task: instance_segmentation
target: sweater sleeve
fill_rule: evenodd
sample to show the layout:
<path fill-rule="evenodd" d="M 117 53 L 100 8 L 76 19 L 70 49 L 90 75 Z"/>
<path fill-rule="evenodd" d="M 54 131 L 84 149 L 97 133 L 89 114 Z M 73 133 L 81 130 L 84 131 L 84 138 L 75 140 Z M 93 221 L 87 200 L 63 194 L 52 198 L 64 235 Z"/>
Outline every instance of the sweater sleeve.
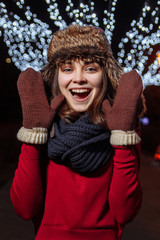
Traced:
<path fill-rule="evenodd" d="M 12 185 L 10 191 L 11 200 L 14 208 L 17 214 L 21 217 L 26 220 L 28 220 L 34 217 L 38 212 L 42 204 L 43 196 L 43 189 L 41 173 L 40 166 L 40 154 L 41 146 L 25 144 L 23 144 L 21 149 L 21 153 L 19 159 L 18 167 L 15 172 L 15 174 Z"/>
<path fill-rule="evenodd" d="M 142 200 L 142 191 L 139 179 L 139 167 L 140 149 L 140 145 L 124 146 L 114 146 L 115 149 L 113 159 L 114 162 L 113 175 L 110 188 L 109 197 L 109 203 L 113 214 L 117 222 L 121 225 L 123 225 L 130 221 L 135 217 L 139 210 L 141 206 Z"/>

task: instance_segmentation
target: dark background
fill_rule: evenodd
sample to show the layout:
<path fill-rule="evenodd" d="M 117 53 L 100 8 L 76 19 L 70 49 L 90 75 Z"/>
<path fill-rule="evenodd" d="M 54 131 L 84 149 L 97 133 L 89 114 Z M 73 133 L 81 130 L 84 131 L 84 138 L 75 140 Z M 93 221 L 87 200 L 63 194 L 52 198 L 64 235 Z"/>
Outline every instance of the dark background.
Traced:
<path fill-rule="evenodd" d="M 3 37 L 0 37 L 0 122 L 2 131 L 0 134 L 0 138 L 1 144 L 6 146 L 6 142 L 10 149 L 9 152 L 10 152 L 17 147 L 13 147 L 16 141 L 15 137 L 11 140 L 17 130 L 21 124 L 22 120 L 21 109 L 16 83 L 19 75 L 20 74 L 20 70 L 16 68 L 12 62 L 9 64 L 6 63 L 6 58 L 9 57 L 8 53 L 8 49 L 3 41 Z M 140 17 L 141 10 L 144 4 L 144 0 L 134 1 L 121 0 L 117 2 L 115 17 L 116 22 L 114 31 L 113 33 L 112 48 L 115 58 L 118 51 L 118 43 L 120 42 L 121 38 L 125 36 L 125 33 L 129 28 L 131 21 L 134 19 L 138 20 L 139 15 Z M 151 136 L 145 136 L 149 133 L 144 133 L 145 135 L 143 145 L 142 143 L 144 149 L 150 150 L 153 155 L 156 148 L 159 143 L 159 136 L 153 139 L 155 132 L 149 129 L 151 126 L 156 125 L 159 129 L 160 113 L 160 91 L 158 86 L 148 86 L 144 92 L 146 96 L 146 101 L 148 110 L 147 115 L 150 119 L 150 126 L 145 127 L 143 126 L 144 131 L 151 131 Z M 56 26 L 49 19 L 48 14 L 46 10 L 46 5 L 44 0 L 39 0 L 37 5 L 37 1 L 25 0 L 26 4 L 30 5 L 31 11 L 36 13 L 38 18 L 39 18 L 46 22 L 50 25 L 50 28 L 53 32 L 57 30 Z M 97 14 L 100 20 L 101 27 L 103 27 L 102 23 L 102 19 L 100 18 L 102 9 L 104 10 L 106 5 L 106 1 L 94 1 Z M 18 14 L 22 14 L 16 5 L 14 0 L 5 1 L 8 11 L 12 11 Z M 67 23 L 69 24 L 71 20 L 67 16 L 66 12 L 63 10 L 65 9 L 64 4 L 59 4 L 59 8 L 61 15 L 65 18 Z M 11 161 L 11 159 L 17 159 L 17 155 L 13 154 L 13 156 L 7 158 Z M 156 0 L 149 2 L 152 8 L 154 7 Z M 6 135 L 5 128 L 9 129 L 9 135 Z M 6 159 L 6 152 L 0 155 L 4 155 Z M 0 164 L 4 162 L 1 157 Z M 78 4 L 79 1 L 72 1 Z M 15 131 L 12 136 L 13 128 Z M 1 147 L 2 150 L 7 147 Z M 89 1 L 84 1 L 85 4 Z M 9 144 L 11 141 L 11 147 Z M 5 145 L 4 142 L 4 138 L 5 138 Z"/>
<path fill-rule="evenodd" d="M 16 136 L 18 130 L 22 124 L 22 120 L 21 107 L 16 84 L 20 72 L 11 61 L 10 65 L 6 63 L 6 58 L 9 57 L 8 50 L 3 41 L 3 37 L 0 37 L 0 195 L 7 185 L 12 179 L 14 175 L 14 172 L 17 166 L 21 143 L 17 141 Z M 144 167 L 144 172 L 142 171 L 141 176 L 146 198 L 144 205 L 145 211 L 150 208 L 150 201 L 157 204 L 156 210 L 160 210 L 160 191 L 157 192 L 159 181 L 158 176 L 160 163 L 154 160 L 154 155 L 158 145 L 160 145 L 160 86 L 147 86 L 144 92 L 146 99 L 147 111 L 146 115 L 150 121 L 149 125 L 146 126 L 141 124 L 142 132 L 142 167 Z M 130 24 L 133 19 L 137 20 L 139 16 L 145 0 L 134 1 L 134 0 L 127 1 L 120 0 L 117 4 L 115 16 L 116 21 L 112 44 L 112 48 L 115 58 L 118 51 L 118 44 L 129 28 Z M 26 3 L 31 6 L 31 10 L 36 13 L 39 18 L 49 24 L 53 32 L 58 29 L 51 23 L 45 10 L 46 6 L 43 0 L 33 1 L 26 0 Z M 148 216 L 143 210 L 138 221 L 143 222 L 145 218 L 153 218 L 152 223 L 156 220 L 155 228 L 160 230 L 160 221 L 154 219 L 157 219 L 156 211 L 148 214 Z M 97 14 L 100 16 L 102 9 L 105 9 L 104 1 L 94 1 Z M 141 228 L 142 232 L 137 234 L 143 239 L 158 240 L 157 235 L 155 236 L 144 235 L 145 225 Z M 15 1 L 9 0 L 11 1 L 5 1 L 7 8 L 14 12 L 18 11 L 17 7 L 15 7 Z M 139 222 L 135 223 L 128 231 L 127 239 L 138 239 L 138 237 L 132 238 L 130 231 L 138 229 Z M 3 223 L 3 233 L 5 237 L 2 237 L 2 240 L 9 240 L 15 238 L 6 237 L 6 232 L 5 228 L 8 224 L 6 219 L 6 224 Z M 64 6 L 60 5 L 61 14 L 67 19 L 68 23 L 70 23 L 64 11 Z M 0 212 L 0 224 L 1 226 L 1 221 L 6 214 Z M 26 229 L 30 229 L 30 227 L 23 225 L 24 229 L 22 232 L 24 233 Z M 154 187 L 148 184 L 147 180 L 148 179 L 149 183 L 153 181 Z M 150 1 L 150 5 L 154 6 L 155 1 Z M 155 189 L 151 196 L 150 188 Z M 146 226 L 150 225 L 149 221 Z M 157 176 L 156 180 L 153 176 Z M 159 205 L 157 203 L 159 199 Z M 155 232 L 154 227 L 153 230 Z"/>

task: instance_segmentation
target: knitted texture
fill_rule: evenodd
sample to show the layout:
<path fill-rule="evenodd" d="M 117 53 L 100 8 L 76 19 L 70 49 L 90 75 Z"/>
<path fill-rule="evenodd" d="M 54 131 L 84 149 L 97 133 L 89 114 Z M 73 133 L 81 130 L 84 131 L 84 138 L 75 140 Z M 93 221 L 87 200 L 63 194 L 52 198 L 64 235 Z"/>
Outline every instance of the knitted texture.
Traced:
<path fill-rule="evenodd" d="M 120 130 L 115 130 L 111 131 L 111 133 L 110 142 L 112 145 L 119 146 L 125 145 L 123 146 L 130 145 L 134 145 L 139 143 L 141 139 L 140 138 L 136 132 L 134 131 L 129 131 L 125 132 Z"/>
<path fill-rule="evenodd" d="M 46 95 L 43 80 L 41 74 L 33 69 L 29 68 L 20 74 L 17 84 L 21 102 L 23 115 L 23 126 L 18 132 L 17 137 L 20 141 L 33 144 L 43 144 L 47 142 L 48 133 L 48 129 L 52 123 L 54 117 L 57 110 L 60 106 L 64 99 L 64 97 L 62 94 L 53 99 L 50 107 Z"/>
<path fill-rule="evenodd" d="M 48 129 L 50 126 L 53 120 L 53 118 L 57 109 L 63 100 L 65 98 L 61 95 L 55 98 L 51 104 L 51 108 L 49 105 L 45 92 L 44 83 L 41 74 L 33 69 L 29 68 L 20 74 L 17 85 L 18 85 L 18 89 L 22 106 L 23 118 L 23 127 L 27 129 L 37 128 L 44 128 Z"/>
<path fill-rule="evenodd" d="M 81 173 L 90 173 L 104 165 L 110 158 L 112 152 L 112 148 L 109 142 L 110 136 L 110 132 L 106 132 L 106 130 L 100 126 L 94 124 L 90 122 L 88 115 L 83 116 L 75 122 L 70 124 L 60 119 L 60 120 L 54 123 L 54 137 L 48 140 L 48 156 L 54 160 L 59 161 L 59 163 L 68 164 L 77 171 Z"/>
<path fill-rule="evenodd" d="M 134 131 L 135 128 L 137 123 L 139 110 L 138 107 L 139 99 L 141 98 L 142 88 L 143 90 L 142 81 L 140 75 L 134 70 L 132 71 L 124 74 L 120 80 L 119 86 L 117 92 L 114 102 L 113 106 L 111 106 L 108 100 L 109 99 L 104 100 L 102 104 L 103 109 L 106 119 L 107 124 L 113 135 L 114 132 L 114 137 L 112 137 L 112 139 L 114 138 L 114 142 L 120 142 L 119 143 L 118 145 L 125 145 L 129 144 L 129 145 L 138 143 L 138 139 L 135 132 L 130 133 L 132 132 L 129 131 Z M 115 130 L 120 130 L 116 133 Z M 116 140 L 116 135 L 117 133 L 117 141 Z M 124 144 L 123 143 L 122 139 L 124 139 Z M 127 133 L 122 133 L 125 132 Z"/>
<path fill-rule="evenodd" d="M 17 139 L 23 142 L 33 144 L 45 144 L 47 142 L 48 134 L 48 130 L 44 128 L 40 128 L 26 129 L 23 127 L 21 127 L 18 132 L 17 135 Z"/>

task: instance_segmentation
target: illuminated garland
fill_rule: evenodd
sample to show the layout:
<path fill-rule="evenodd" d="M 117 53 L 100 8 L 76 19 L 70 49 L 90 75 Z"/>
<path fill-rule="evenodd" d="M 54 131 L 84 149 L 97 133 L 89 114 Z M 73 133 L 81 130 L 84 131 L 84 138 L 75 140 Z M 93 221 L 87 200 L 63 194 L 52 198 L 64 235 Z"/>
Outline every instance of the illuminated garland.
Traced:
<path fill-rule="evenodd" d="M 159 13 L 159 9 L 160 1 L 157 1 L 157 5 L 152 12 L 150 6 L 146 3 L 142 10 L 142 14 L 137 22 L 134 19 L 131 24 L 131 29 L 127 32 L 125 37 L 121 39 L 121 41 L 119 44 L 120 51 L 118 53 L 118 61 L 125 66 L 124 69 L 126 71 L 136 68 L 143 77 L 144 81 L 144 86 L 151 84 L 160 85 L 160 74 L 158 60 L 158 54 L 160 51 L 159 49 L 156 53 L 156 56 L 154 62 L 149 64 L 147 73 L 145 68 L 150 56 L 152 55 L 154 50 L 154 46 L 160 44 L 160 36 Z M 153 20 L 148 26 L 145 26 L 144 22 L 147 17 Z M 126 47 L 128 44 L 130 51 L 126 53 Z"/>
<path fill-rule="evenodd" d="M 49 44 L 52 33 L 48 25 L 37 18 L 36 14 L 32 14 L 29 6 L 26 7 L 25 16 L 27 21 L 23 20 L 16 14 L 8 13 L 5 4 L 1 2 L 0 5 L 0 17 L 1 15 L 0 23 L 0 27 L 3 27 L 3 39 L 7 46 L 9 50 L 8 52 L 12 59 L 16 67 L 22 71 L 30 66 L 37 70 L 39 70 L 44 64 L 46 60 L 48 44 Z M 17 6 L 21 9 L 23 8 L 24 0 L 16 2 Z M 28 22 L 29 21 L 32 23 L 28 24 Z M 2 35 L 2 32 L 0 32 L 0 35 Z M 10 20 L 11 18 L 15 20 Z"/>
<path fill-rule="evenodd" d="M 31 12 L 30 6 L 26 5 L 24 0 L 15 0 L 15 3 L 19 9 L 24 13 L 24 19 L 12 12 L 8 12 L 4 2 L 0 2 L 0 37 L 1 35 L 8 48 L 8 52 L 12 60 L 18 69 L 23 70 L 30 66 L 37 70 L 38 70 L 45 64 L 47 53 L 48 44 L 50 41 L 52 33 L 48 24 L 41 21 L 36 14 Z M 143 77 L 144 87 L 150 84 L 160 85 L 160 75 L 159 71 L 158 58 L 155 57 L 154 62 L 150 63 L 148 69 L 146 70 L 150 56 L 154 51 L 154 46 L 160 44 L 159 8 L 160 1 L 156 1 L 156 6 L 152 11 L 149 5 L 145 3 L 140 17 L 138 21 L 134 20 L 131 22 L 130 29 L 124 38 L 122 38 L 119 44 L 118 60 L 127 72 L 135 67 Z M 83 0 L 79 1 L 79 7 L 76 8 L 72 0 L 68 0 L 65 9 L 68 16 L 71 20 L 73 24 L 89 24 L 99 26 L 99 20 L 95 10 L 94 1 L 88 0 L 88 4 L 84 4 Z M 111 43 L 115 26 L 115 14 L 117 0 L 109 0 L 105 5 L 109 7 L 104 10 L 102 18 L 105 32 L 110 43 Z M 68 25 L 61 15 L 59 11 L 58 0 L 44 0 L 46 4 L 49 17 L 55 26 L 62 29 Z M 144 22 L 148 16 L 152 20 L 148 26 L 145 26 Z M 126 52 L 128 48 L 130 52 Z M 157 56 L 160 51 L 157 51 Z"/>

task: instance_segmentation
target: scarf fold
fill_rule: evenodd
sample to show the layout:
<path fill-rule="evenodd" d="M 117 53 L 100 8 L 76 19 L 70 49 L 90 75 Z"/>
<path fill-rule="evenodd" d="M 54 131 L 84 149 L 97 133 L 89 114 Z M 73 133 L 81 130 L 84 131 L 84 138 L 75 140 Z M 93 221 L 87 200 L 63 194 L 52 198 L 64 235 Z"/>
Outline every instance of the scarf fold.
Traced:
<path fill-rule="evenodd" d="M 112 147 L 109 141 L 110 137 L 110 132 L 107 132 L 105 129 L 98 125 L 93 124 L 89 119 L 89 115 L 84 115 L 75 122 L 70 124 L 60 119 L 54 123 L 54 137 L 48 139 L 48 157 L 62 164 L 68 164 L 79 173 L 90 173 L 101 167 L 105 165 L 105 164 L 109 159 L 111 155 L 112 151 Z"/>

